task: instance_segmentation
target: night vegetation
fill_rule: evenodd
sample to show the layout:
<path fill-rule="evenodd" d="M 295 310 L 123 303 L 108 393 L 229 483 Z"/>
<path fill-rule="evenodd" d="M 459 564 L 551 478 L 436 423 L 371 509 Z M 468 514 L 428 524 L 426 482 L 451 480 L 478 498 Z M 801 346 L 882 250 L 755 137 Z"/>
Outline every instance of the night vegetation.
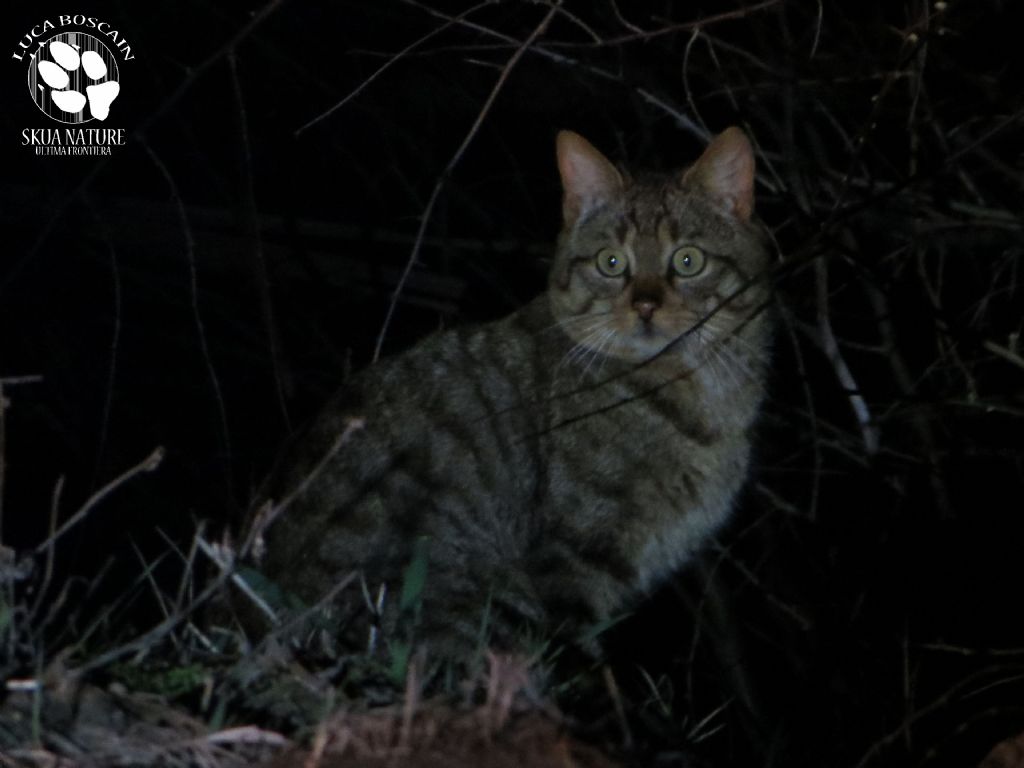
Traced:
<path fill-rule="evenodd" d="M 22 129 L 56 126 L 25 95 L 24 64 L 7 62 L 0 168 L 0 659 L 0 762 L 4 765 L 231 765 L 254 761 L 317 765 L 562 765 L 969 766 L 1024 729 L 1024 622 L 1020 622 L 1024 525 L 1024 62 L 1010 5 L 999 0 L 931 2 L 482 2 L 273 2 L 256 7 L 158 1 L 145 5 L 111 2 L 96 11 L 130 38 L 134 59 L 120 63 L 121 92 L 105 124 L 126 132 L 109 157 L 40 156 L 21 144 Z M 630 167 L 680 168 L 727 125 L 743 126 L 757 149 L 756 205 L 777 246 L 775 366 L 752 475 L 733 524 L 697 563 L 605 634 L 602 662 L 543 645 L 529 662 L 479 652 L 456 670 L 410 654 L 295 659 L 207 612 L 249 543 L 240 523 L 281 446 L 349 373 L 442 327 L 502 317 L 541 291 L 560 212 L 553 136 L 568 127 Z M 8 12 L 5 42 L 64 10 L 43 2 Z M 1008 744 L 985 768 L 1024 765 Z M 357 579 L 338 587 L 363 600 Z"/>

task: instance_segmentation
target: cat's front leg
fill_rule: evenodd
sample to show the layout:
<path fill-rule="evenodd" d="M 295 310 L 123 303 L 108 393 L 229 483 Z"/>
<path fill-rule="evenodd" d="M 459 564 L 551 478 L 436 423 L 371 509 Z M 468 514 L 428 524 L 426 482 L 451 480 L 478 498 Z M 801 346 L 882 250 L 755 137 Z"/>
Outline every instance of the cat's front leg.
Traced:
<path fill-rule="evenodd" d="M 627 603 L 636 579 L 635 569 L 613 543 L 581 538 L 573 541 L 554 539 L 544 542 L 531 557 L 528 566 L 535 588 L 545 609 L 549 632 L 554 636 L 563 638 L 577 644 L 590 655 L 599 656 L 601 651 L 599 635 L 612 624 Z"/>
<path fill-rule="evenodd" d="M 503 553 L 488 557 L 479 552 L 468 552 L 454 541 L 433 540 L 423 537 L 422 547 L 404 571 L 399 594 L 393 594 L 392 610 L 396 612 L 394 626 L 399 636 L 418 646 L 425 646 L 429 654 L 456 660 L 468 660 L 485 650 L 530 653 L 547 622 L 543 604 L 531 579 L 513 554 Z"/>

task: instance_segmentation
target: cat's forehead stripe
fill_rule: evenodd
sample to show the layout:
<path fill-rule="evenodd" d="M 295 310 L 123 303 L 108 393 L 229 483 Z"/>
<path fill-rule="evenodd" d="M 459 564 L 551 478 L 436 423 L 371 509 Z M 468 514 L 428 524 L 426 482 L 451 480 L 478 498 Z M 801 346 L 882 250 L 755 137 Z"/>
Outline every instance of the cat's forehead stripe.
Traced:
<path fill-rule="evenodd" d="M 628 221 L 634 234 L 640 232 L 642 229 L 642 225 L 640 219 L 640 211 L 638 207 L 634 207 L 629 210 L 627 214 Z"/>
<path fill-rule="evenodd" d="M 615 233 L 616 239 L 619 243 L 625 244 L 629 231 L 630 224 L 625 220 L 621 220 L 616 223 Z"/>
<path fill-rule="evenodd" d="M 669 244 L 680 240 L 680 229 L 679 224 L 674 217 L 671 216 L 666 213 L 659 222 L 658 227 L 658 234 L 663 243 Z"/>

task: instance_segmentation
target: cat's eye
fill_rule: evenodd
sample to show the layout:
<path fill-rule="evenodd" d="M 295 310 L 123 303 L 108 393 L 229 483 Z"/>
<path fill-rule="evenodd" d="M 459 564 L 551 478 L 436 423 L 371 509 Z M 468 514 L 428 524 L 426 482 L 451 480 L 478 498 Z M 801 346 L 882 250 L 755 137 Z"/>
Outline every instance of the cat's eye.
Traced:
<path fill-rule="evenodd" d="M 706 258 L 704 252 L 698 247 L 691 245 L 687 245 L 678 249 L 673 253 L 671 262 L 672 268 L 676 274 L 682 277 L 693 277 L 701 273 L 704 269 L 706 265 Z"/>
<path fill-rule="evenodd" d="M 595 258 L 596 268 L 604 275 L 610 277 L 617 277 L 623 275 L 626 271 L 628 267 L 628 262 L 624 253 L 618 249 L 605 247 L 601 249 L 597 254 Z"/>

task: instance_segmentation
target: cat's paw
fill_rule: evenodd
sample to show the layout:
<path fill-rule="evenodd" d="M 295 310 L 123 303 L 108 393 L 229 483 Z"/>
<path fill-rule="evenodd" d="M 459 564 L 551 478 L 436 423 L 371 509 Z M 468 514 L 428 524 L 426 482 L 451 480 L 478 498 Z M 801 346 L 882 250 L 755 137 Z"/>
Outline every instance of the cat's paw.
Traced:
<path fill-rule="evenodd" d="M 57 107 L 70 115 L 78 114 L 87 106 L 92 117 L 102 121 L 108 117 L 110 106 L 119 94 L 120 88 L 118 81 L 108 79 L 108 68 L 102 57 L 96 51 L 88 50 L 81 53 L 76 47 L 55 39 L 46 47 L 51 60 L 41 58 L 37 64 L 39 75 L 50 89 L 50 98 Z M 72 77 L 81 69 L 85 78 L 76 78 L 83 82 L 87 80 L 92 82 L 84 87 L 85 94 L 72 86 Z"/>

